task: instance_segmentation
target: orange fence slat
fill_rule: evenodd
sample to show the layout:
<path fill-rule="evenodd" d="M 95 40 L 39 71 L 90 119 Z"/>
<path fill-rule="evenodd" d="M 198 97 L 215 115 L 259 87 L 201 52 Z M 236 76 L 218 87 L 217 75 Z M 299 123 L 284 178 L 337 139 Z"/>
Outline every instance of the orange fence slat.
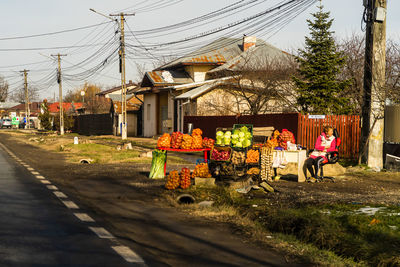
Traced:
<path fill-rule="evenodd" d="M 361 131 L 360 126 L 360 117 L 355 115 L 348 116 L 346 115 L 329 115 L 324 118 L 326 119 L 309 119 L 307 115 L 300 115 L 299 120 L 298 143 L 308 149 L 314 148 L 315 142 L 318 137 L 322 132 L 325 125 L 330 125 L 338 130 L 342 142 L 341 146 L 339 150 L 342 157 L 344 158 L 355 159 L 358 157 Z"/>

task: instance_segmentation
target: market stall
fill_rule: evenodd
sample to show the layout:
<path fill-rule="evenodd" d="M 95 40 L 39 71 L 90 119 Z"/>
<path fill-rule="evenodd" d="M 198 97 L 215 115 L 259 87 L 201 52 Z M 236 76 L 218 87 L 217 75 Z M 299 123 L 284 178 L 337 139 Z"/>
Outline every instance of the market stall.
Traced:
<path fill-rule="evenodd" d="M 165 134 L 159 138 L 156 151 L 157 155 L 153 157 L 153 162 L 159 154 L 158 171 L 160 177 L 149 177 L 152 178 L 165 178 L 166 174 L 167 158 L 167 152 L 171 151 L 181 153 L 189 153 L 198 152 L 203 153 L 203 159 L 195 166 L 195 170 L 192 172 L 187 168 L 183 168 L 180 173 L 176 170 L 170 172 L 167 178 L 166 189 L 187 188 L 195 181 L 202 179 L 214 179 L 219 181 L 230 180 L 252 179 L 254 182 L 259 184 L 273 181 L 277 174 L 277 169 L 284 168 L 288 162 L 294 162 L 298 163 L 298 181 L 304 181 L 304 176 L 302 170 L 303 163 L 305 159 L 305 151 L 295 144 L 294 136 L 290 131 L 283 129 L 281 134 L 279 131 L 274 131 L 272 136 L 265 136 L 259 144 L 254 143 L 253 129 L 253 125 L 247 124 L 236 124 L 231 128 L 216 128 L 216 140 L 202 137 L 202 130 L 198 129 L 194 129 L 191 135 L 175 132 L 171 135 Z"/>

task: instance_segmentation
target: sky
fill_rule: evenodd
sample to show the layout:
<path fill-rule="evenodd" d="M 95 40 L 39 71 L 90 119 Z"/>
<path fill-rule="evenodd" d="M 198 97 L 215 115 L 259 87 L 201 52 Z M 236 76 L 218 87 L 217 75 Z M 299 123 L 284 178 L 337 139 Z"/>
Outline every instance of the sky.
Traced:
<path fill-rule="evenodd" d="M 237 0 L 113 0 L 71 0 L 67 1 L 53 0 L 2 0 L 0 5 L 2 13 L 0 20 L 0 73 L 10 85 L 10 91 L 13 92 L 24 85 L 20 70 L 28 69 L 29 86 L 39 88 L 40 98 L 53 98 L 54 94 L 58 95 L 58 86 L 55 79 L 57 63 L 50 55 L 59 53 L 66 54 L 62 59 L 63 87 L 64 93 L 80 87 L 86 82 L 98 84 L 105 89 L 121 84 L 117 58 L 118 40 L 116 24 L 110 20 L 89 10 L 91 8 L 103 14 L 117 13 L 122 10 L 129 13 L 136 12 L 135 16 L 127 16 L 127 31 L 139 33 L 134 36 L 127 34 L 127 43 L 132 45 L 127 51 L 127 80 L 138 80 L 137 63 L 146 70 L 152 70 L 155 58 L 159 59 L 164 53 L 140 49 L 138 47 L 148 45 L 175 41 L 228 24 L 270 8 L 281 0 L 263 0 L 256 6 L 247 9 L 238 14 L 207 23 L 197 28 L 184 31 L 178 30 L 173 34 L 139 35 L 141 31 L 178 23 L 210 12 L 231 4 Z M 364 34 L 361 30 L 361 19 L 363 11 L 362 0 L 323 0 L 324 9 L 331 12 L 331 16 L 334 20 L 332 28 L 337 39 L 346 38 L 353 34 Z M 270 34 L 262 36 L 265 41 L 283 50 L 292 51 L 303 46 L 305 36 L 309 31 L 306 20 L 311 18 L 310 13 L 316 12 L 318 4 L 314 4 L 274 35 Z M 400 0 L 388 0 L 387 37 L 400 42 L 400 16 L 397 15 L 400 10 Z M 4 38 L 39 34 L 67 30 L 101 23 L 105 24 L 85 29 L 58 34 L 22 39 L 4 40 Z M 224 32 L 199 40 L 205 44 L 214 38 L 223 36 Z M 95 66 L 100 66 L 104 64 L 100 71 L 89 70 Z M 190 41 L 185 49 L 179 51 L 190 51 Z M 248 32 L 240 32 L 235 36 L 239 37 Z M 71 48 L 63 48 L 68 46 L 79 46 Z M 14 49 L 33 49 L 25 51 Z M 166 2 L 165 7 L 159 6 Z"/>

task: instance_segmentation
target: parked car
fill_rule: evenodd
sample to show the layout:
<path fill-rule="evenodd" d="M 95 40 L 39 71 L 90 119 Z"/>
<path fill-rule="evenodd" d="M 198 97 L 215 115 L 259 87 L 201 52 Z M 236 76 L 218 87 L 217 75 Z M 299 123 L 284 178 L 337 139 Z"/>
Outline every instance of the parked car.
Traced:
<path fill-rule="evenodd" d="M 10 128 L 12 127 L 12 123 L 11 119 L 3 119 L 1 124 L 1 128 Z"/>

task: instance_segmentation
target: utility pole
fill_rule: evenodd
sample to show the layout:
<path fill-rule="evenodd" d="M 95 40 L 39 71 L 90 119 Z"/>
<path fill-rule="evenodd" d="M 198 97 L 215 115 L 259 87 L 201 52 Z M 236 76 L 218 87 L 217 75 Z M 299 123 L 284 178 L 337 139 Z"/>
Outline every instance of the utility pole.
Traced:
<path fill-rule="evenodd" d="M 30 71 L 25 69 L 21 72 L 23 72 L 24 78 L 25 97 L 25 118 L 26 120 L 25 129 L 29 129 L 30 127 L 30 114 L 29 99 L 28 84 L 27 79 L 28 71 Z"/>
<path fill-rule="evenodd" d="M 384 128 L 384 112 L 386 96 L 385 91 L 385 75 L 386 53 L 386 20 L 387 0 L 364 0 L 364 4 L 366 12 L 366 44 L 365 55 L 364 78 L 364 91 L 362 113 L 362 132 L 361 145 L 362 161 L 372 168 L 379 170 L 383 168 L 383 150 Z"/>
<path fill-rule="evenodd" d="M 125 16 L 132 16 L 136 15 L 133 13 L 131 14 L 121 13 L 119 14 L 110 14 L 111 17 L 118 16 L 120 17 L 120 29 L 121 33 L 120 40 L 120 48 L 119 52 L 120 62 L 120 67 L 119 65 L 121 76 L 121 103 L 122 123 L 121 136 L 123 140 L 127 139 L 127 102 L 126 98 L 127 90 L 126 83 L 125 60 L 125 41 L 124 26 Z"/>
<path fill-rule="evenodd" d="M 63 106 L 62 85 L 61 65 L 61 57 L 63 56 L 67 56 L 64 54 L 59 54 L 59 53 L 55 55 L 50 55 L 54 57 L 56 56 L 58 59 L 58 66 L 57 81 L 59 85 L 59 96 L 60 122 L 60 135 L 64 135 L 64 120 L 63 115 L 64 117 Z"/>
<path fill-rule="evenodd" d="M 91 11 L 118 23 L 118 19 L 114 19 L 111 17 L 119 17 L 120 19 L 119 25 L 120 31 L 120 42 L 119 59 L 120 57 L 119 66 L 119 70 L 121 74 L 121 105 L 122 125 L 121 134 L 122 140 L 127 140 L 127 106 L 126 95 L 127 91 L 126 84 L 125 61 L 125 42 L 124 25 L 126 16 L 134 16 L 136 13 L 127 13 L 111 14 L 108 16 L 101 13 L 91 8 L 90 11 Z"/>

